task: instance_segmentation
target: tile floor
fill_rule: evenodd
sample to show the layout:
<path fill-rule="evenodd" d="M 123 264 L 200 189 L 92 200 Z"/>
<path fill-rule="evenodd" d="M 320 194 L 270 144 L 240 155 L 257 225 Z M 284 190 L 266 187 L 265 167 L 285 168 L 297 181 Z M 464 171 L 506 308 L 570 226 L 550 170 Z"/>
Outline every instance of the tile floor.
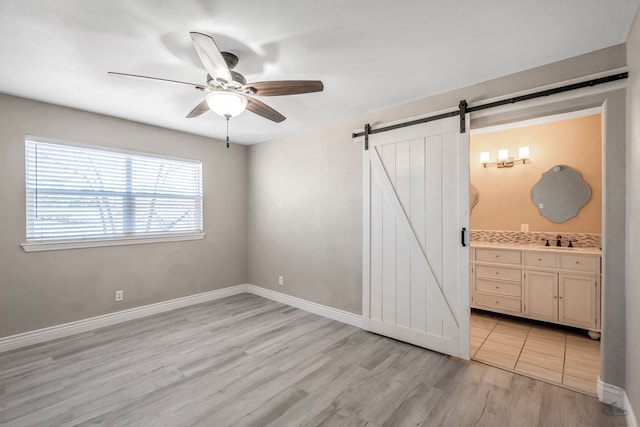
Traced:
<path fill-rule="evenodd" d="M 471 317 L 471 351 L 472 359 L 548 382 L 557 384 L 595 396 L 600 363 L 600 341 L 590 339 L 586 333 L 582 334 L 563 329 L 558 329 L 535 322 L 493 315 L 491 313 L 473 310 Z"/>

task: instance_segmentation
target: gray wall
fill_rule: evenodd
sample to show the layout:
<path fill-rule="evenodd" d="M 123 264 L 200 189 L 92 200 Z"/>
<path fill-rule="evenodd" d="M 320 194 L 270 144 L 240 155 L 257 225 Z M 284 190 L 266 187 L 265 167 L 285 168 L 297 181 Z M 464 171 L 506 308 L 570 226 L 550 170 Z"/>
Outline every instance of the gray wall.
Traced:
<path fill-rule="evenodd" d="M 228 150 L 223 143 L 209 139 L 104 116 L 0 94 L 0 248 L 0 337 L 161 301 L 246 282 L 246 147 L 234 145 Z M 55 139 L 198 159 L 202 159 L 204 186 L 204 228 L 206 235 L 204 240 L 25 253 L 19 245 L 25 241 L 24 141 L 26 134 Z M 115 303 L 114 297 L 116 288 L 125 290 L 125 302 Z"/>
<path fill-rule="evenodd" d="M 640 95 L 640 12 L 636 18 L 627 42 L 628 62 L 630 76 L 627 91 L 628 158 L 627 169 L 627 225 L 628 231 L 627 236 L 626 317 L 626 373 L 625 388 L 637 419 L 640 415 L 640 244 Z"/>
<path fill-rule="evenodd" d="M 329 126 L 317 131 L 311 131 L 299 136 L 251 146 L 249 153 L 249 179 L 248 264 L 250 283 L 351 312 L 359 313 L 361 304 L 362 230 L 362 202 L 361 147 L 349 139 L 350 132 L 360 123 L 352 121 Z M 284 276 L 284 286 L 278 286 L 278 275 Z"/>
<path fill-rule="evenodd" d="M 249 147 L 249 163 L 248 274 L 250 283 L 351 312 L 361 313 L 362 247 L 362 144 L 352 142 L 351 132 L 367 123 L 383 123 L 456 107 L 460 99 L 466 99 L 472 106 L 475 102 L 626 66 L 626 52 L 624 44 L 556 63 L 376 112 L 290 137 Z M 624 385 L 624 312 L 619 306 L 624 297 L 624 210 L 613 205 L 615 197 L 624 207 L 624 189 L 625 102 L 624 91 L 617 91 L 608 102 L 614 111 L 610 116 L 612 128 L 607 130 L 612 176 L 606 188 L 615 188 L 618 192 L 611 200 L 610 219 L 618 225 L 609 229 L 610 253 L 618 256 L 618 269 L 611 268 L 611 280 L 607 283 L 608 301 L 611 305 L 606 311 L 605 327 L 607 359 L 603 371 L 603 380 L 620 386 Z M 283 287 L 277 285 L 277 275 L 284 275 L 285 283 Z M 601 96 L 588 106 L 601 105 L 605 97 Z M 612 168 L 622 160 L 622 175 Z M 621 218 L 613 217 L 621 212 Z"/>

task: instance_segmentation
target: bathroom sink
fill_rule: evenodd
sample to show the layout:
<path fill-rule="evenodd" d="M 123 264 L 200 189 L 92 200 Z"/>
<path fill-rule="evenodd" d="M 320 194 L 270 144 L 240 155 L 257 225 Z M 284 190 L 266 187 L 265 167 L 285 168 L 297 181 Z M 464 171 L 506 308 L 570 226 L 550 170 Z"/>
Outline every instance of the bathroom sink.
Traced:
<path fill-rule="evenodd" d="M 565 251 L 563 250 L 570 251 L 574 251 L 581 248 L 570 247 L 566 247 L 550 246 L 541 246 L 542 249 L 549 250 L 556 250 Z"/>
<path fill-rule="evenodd" d="M 540 249 L 547 250 L 557 251 L 568 252 L 590 252 L 594 250 L 594 248 L 569 247 L 546 246 L 541 246 Z"/>

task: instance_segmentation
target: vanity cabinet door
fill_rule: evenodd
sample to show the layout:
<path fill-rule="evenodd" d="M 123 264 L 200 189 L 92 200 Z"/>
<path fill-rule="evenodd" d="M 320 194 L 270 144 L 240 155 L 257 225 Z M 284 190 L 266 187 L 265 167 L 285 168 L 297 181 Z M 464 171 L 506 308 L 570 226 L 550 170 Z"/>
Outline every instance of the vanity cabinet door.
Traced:
<path fill-rule="evenodd" d="M 597 329 L 597 308 L 598 282 L 596 276 L 574 274 L 560 273 L 559 278 L 559 322 L 564 324 L 587 329 Z"/>
<path fill-rule="evenodd" d="M 558 318 L 558 274 L 555 273 L 531 270 L 525 270 L 524 295 L 524 312 L 525 316 L 539 320 L 556 322 Z"/>

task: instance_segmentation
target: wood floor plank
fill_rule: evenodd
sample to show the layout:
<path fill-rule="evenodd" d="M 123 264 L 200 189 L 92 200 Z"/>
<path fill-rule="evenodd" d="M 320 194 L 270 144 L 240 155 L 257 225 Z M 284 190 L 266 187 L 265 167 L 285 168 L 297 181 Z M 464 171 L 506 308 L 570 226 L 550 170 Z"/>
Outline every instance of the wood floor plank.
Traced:
<path fill-rule="evenodd" d="M 479 363 L 460 361 L 246 293 L 231 297 L 0 354 L 0 425 L 14 427 L 99 425 L 120 426 L 335 426 L 448 425 L 526 426 L 559 425 L 610 426 L 624 425 L 623 418 L 610 415 L 595 399 Z M 505 324 L 498 330 L 520 337 L 526 330 L 521 324 Z M 593 344 L 575 339 L 571 343 L 574 348 L 593 348 Z M 497 327 L 498 319 L 488 318 L 479 323 Z"/>

